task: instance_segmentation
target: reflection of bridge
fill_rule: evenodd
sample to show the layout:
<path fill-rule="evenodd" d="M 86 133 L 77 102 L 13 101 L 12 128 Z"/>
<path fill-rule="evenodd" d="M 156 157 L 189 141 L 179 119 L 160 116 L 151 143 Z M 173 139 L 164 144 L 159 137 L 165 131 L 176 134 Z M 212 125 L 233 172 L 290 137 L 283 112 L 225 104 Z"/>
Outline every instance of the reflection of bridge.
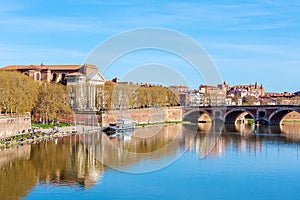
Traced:
<path fill-rule="evenodd" d="M 247 117 L 252 118 L 256 123 L 263 124 L 276 125 L 280 124 L 283 118 L 290 112 L 295 111 L 300 113 L 300 106 L 284 105 L 266 105 L 264 106 L 216 106 L 194 107 L 183 107 L 182 115 L 182 119 L 185 121 L 198 122 L 198 119 L 205 114 L 207 114 L 213 122 L 223 122 L 227 124 L 233 124 L 243 115 L 247 115 Z"/>

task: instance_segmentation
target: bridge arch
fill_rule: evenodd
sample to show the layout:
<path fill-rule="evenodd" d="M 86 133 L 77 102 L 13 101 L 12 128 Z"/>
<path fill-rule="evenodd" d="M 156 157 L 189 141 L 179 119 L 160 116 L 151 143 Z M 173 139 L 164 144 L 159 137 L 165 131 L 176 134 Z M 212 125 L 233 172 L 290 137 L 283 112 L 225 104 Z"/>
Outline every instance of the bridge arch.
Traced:
<path fill-rule="evenodd" d="M 251 118 L 255 120 L 255 116 L 249 111 L 246 109 L 235 109 L 231 110 L 225 114 L 225 123 L 228 124 L 235 124 L 238 118 L 239 118 L 244 112 L 246 117 L 247 115 L 251 117 Z"/>
<path fill-rule="evenodd" d="M 280 125 L 284 117 L 289 113 L 293 111 L 300 113 L 300 109 L 298 108 L 281 108 L 283 109 L 279 109 L 275 111 L 270 115 L 269 120 L 269 124 L 272 125 Z"/>
<path fill-rule="evenodd" d="M 202 118 L 205 114 L 206 115 L 210 118 L 211 121 L 212 119 L 212 117 L 210 113 L 204 110 L 198 109 L 200 110 L 193 110 L 189 111 L 183 115 L 182 120 L 185 121 L 190 121 L 192 123 L 198 123 L 200 118 L 201 121 L 201 116 Z"/>

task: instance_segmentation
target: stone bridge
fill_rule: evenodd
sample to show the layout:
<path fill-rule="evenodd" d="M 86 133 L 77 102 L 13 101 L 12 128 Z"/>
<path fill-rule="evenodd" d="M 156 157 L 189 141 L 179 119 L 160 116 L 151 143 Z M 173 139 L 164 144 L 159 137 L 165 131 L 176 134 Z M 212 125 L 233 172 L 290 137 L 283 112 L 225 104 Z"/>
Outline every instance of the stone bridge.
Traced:
<path fill-rule="evenodd" d="M 290 112 L 295 111 L 300 113 L 300 106 L 286 105 L 265 105 L 263 106 L 223 106 L 187 107 L 182 107 L 182 117 L 183 121 L 190 121 L 194 123 L 197 123 L 205 113 L 213 122 L 219 123 L 218 122 L 229 124 L 234 124 L 242 115 L 248 118 L 252 118 L 257 124 L 279 125 L 284 117 Z"/>

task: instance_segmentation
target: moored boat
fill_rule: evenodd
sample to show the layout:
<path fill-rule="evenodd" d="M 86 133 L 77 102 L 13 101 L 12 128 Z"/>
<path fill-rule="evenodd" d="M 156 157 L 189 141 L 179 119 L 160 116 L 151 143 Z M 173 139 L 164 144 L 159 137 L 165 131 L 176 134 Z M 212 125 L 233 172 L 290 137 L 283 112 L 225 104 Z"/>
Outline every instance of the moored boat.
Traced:
<path fill-rule="evenodd" d="M 112 123 L 108 126 L 103 129 L 104 132 L 109 135 L 112 135 L 116 133 L 130 133 L 134 132 L 135 128 L 135 123 L 128 119 L 118 119 L 116 123 Z"/>

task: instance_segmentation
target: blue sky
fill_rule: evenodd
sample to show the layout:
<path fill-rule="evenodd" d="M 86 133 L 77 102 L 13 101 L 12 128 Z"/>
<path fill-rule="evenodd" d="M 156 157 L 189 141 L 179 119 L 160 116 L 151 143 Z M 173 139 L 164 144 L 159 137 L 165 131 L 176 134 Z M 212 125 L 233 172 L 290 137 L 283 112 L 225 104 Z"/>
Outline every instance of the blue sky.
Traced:
<path fill-rule="evenodd" d="M 60 1 L 56 0 L 48 1 L 31 0 L 23 1 L 1 1 L 0 12 L 0 66 L 15 64 L 79 64 L 83 63 L 88 54 L 100 43 L 112 36 L 126 30 L 145 27 L 159 27 L 171 29 L 182 33 L 196 40 L 209 54 L 219 70 L 223 80 L 232 85 L 237 84 L 253 84 L 257 81 L 263 84 L 267 90 L 283 92 L 287 91 L 294 92 L 300 90 L 299 78 L 300 70 L 300 2 L 296 0 L 285 1 L 273 0 L 267 0 L 261 1 L 257 0 L 239 1 L 230 0 L 208 1 L 121 1 L 73 0 Z M 132 63 L 128 62 L 141 56 L 138 60 L 148 62 L 155 57 L 154 62 L 159 63 L 170 58 L 164 54 L 156 56 L 152 51 L 149 58 L 144 58 L 147 54 L 131 56 L 123 63 L 129 65 L 136 66 L 136 62 Z M 204 81 L 199 80 L 191 73 L 189 78 L 193 81 L 191 86 L 195 88 Z M 114 72 L 107 73 L 105 78 L 110 79 L 121 75 L 117 67 Z M 167 65 L 183 65 L 180 61 L 166 62 Z M 123 62 L 118 62 L 119 67 Z M 180 71 L 180 66 L 176 67 Z"/>

